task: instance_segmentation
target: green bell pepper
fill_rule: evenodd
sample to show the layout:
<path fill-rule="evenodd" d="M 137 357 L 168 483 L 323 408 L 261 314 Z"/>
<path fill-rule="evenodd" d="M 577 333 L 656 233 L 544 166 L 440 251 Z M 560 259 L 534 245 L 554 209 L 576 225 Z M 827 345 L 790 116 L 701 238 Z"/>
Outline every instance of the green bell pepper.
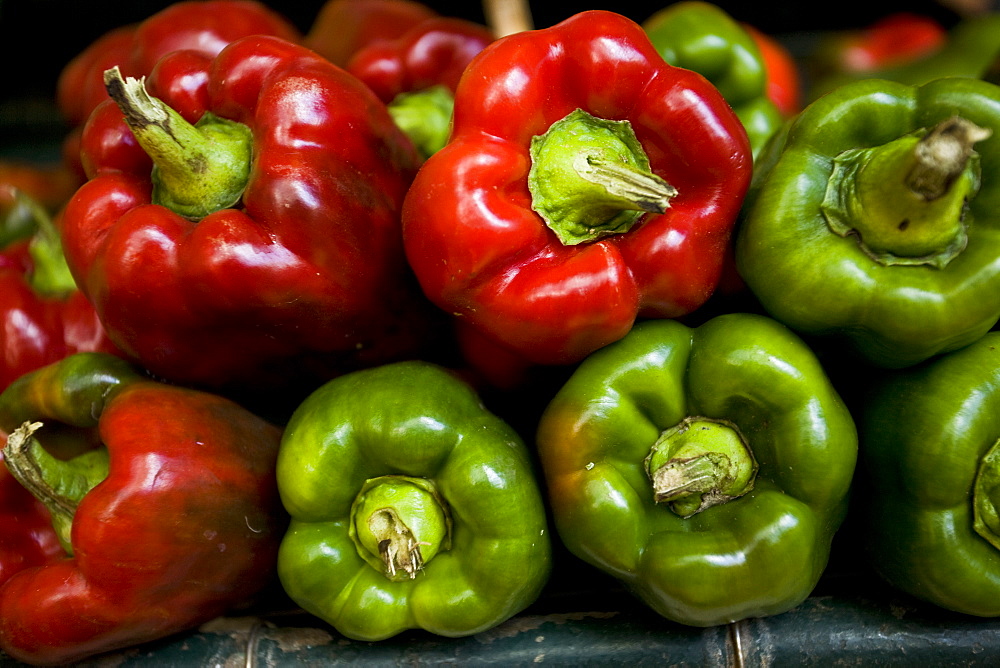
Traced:
<path fill-rule="evenodd" d="M 829 92 L 858 79 L 885 79 L 911 85 L 921 85 L 937 79 L 949 77 L 963 77 L 989 80 L 995 84 L 1000 73 L 1000 13 L 991 13 L 964 18 L 949 30 L 945 43 L 940 49 L 925 57 L 900 65 L 872 72 L 844 73 L 821 78 L 809 89 L 809 99 L 814 100 Z"/>
<path fill-rule="evenodd" d="M 697 72 L 710 81 L 720 92 L 733 109 L 746 130 L 755 156 L 766 141 L 780 126 L 784 119 L 780 111 L 767 95 L 767 75 L 764 58 L 751 34 L 725 11 L 712 3 L 696 0 L 683 0 L 659 10 L 642 23 L 643 28 L 665 61 L 672 65 Z"/>
<path fill-rule="evenodd" d="M 412 627 L 451 637 L 470 635 L 497 625 L 533 602 L 546 582 L 550 567 L 550 541 L 543 499 L 527 449 L 513 428 L 485 409 L 471 388 L 443 369 L 427 362 L 409 361 L 359 371 L 332 380 L 315 391 L 293 412 L 280 445 L 277 473 L 279 492 L 292 521 L 279 549 L 278 574 L 285 591 L 300 607 L 326 621 L 348 638 L 370 641 L 386 639 Z"/>
<path fill-rule="evenodd" d="M 878 79 L 851 83 L 811 104 L 773 138 L 762 152 L 736 240 L 736 263 L 741 276 L 768 314 L 803 334 L 835 336 L 865 360 L 879 367 L 904 367 L 970 343 L 989 331 L 1000 315 L 1000 178 L 1000 87 L 977 79 L 941 79 L 918 87 Z"/>
<path fill-rule="evenodd" d="M 1000 616 L 1000 332 L 991 332 L 970 346 L 910 368 L 889 373 L 872 392 L 860 419 L 862 466 L 867 481 L 863 516 L 867 521 L 866 542 L 874 569 L 893 586 L 949 610 L 984 617 Z"/>
<path fill-rule="evenodd" d="M 538 426 L 537 442 L 555 525 L 562 540 L 571 553 L 622 581 L 661 616 L 690 626 L 707 626 L 787 611 L 811 594 L 828 561 L 832 538 L 844 517 L 857 454 L 857 436 L 853 420 L 811 349 L 790 330 L 763 315 L 722 314 L 693 329 L 674 320 L 645 321 L 620 340 L 586 358 L 547 406 Z"/>

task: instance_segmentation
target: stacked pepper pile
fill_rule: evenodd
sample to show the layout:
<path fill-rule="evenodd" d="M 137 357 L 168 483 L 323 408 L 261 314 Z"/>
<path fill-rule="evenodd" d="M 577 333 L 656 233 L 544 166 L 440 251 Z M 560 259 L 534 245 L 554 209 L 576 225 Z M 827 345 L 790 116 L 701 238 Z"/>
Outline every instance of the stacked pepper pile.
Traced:
<path fill-rule="evenodd" d="M 0 426 L 7 439 L 0 471 L 0 650 L 33 665 L 70 662 L 188 630 L 216 616 L 281 595 L 349 638 L 378 641 L 414 628 L 453 638 L 488 630 L 524 610 L 543 593 L 557 552 L 613 576 L 667 621 L 706 627 L 789 611 L 810 596 L 826 570 L 835 536 L 845 521 L 858 525 L 873 568 L 894 586 L 949 610 L 1000 617 L 1000 338 L 1000 105 L 995 73 L 1000 41 L 994 14 L 959 19 L 951 30 L 924 17 L 902 16 L 825 42 L 806 60 L 796 60 L 779 42 L 707 1 L 671 3 L 639 23 L 614 11 L 586 10 L 550 27 L 504 34 L 405 0 L 329 0 L 306 31 L 254 0 L 181 1 L 139 23 L 109 32 L 64 67 L 58 99 L 70 127 L 59 169 L 0 171 L 4 294 Z M 980 565 L 957 578 L 947 564 L 956 560 Z"/>

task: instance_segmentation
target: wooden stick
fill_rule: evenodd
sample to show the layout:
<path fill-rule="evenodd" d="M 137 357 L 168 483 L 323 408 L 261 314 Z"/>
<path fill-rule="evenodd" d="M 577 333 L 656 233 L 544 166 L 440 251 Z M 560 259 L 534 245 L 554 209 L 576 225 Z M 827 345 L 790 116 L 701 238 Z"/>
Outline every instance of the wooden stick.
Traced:
<path fill-rule="evenodd" d="M 484 11 L 488 24 L 497 38 L 503 37 L 508 35 L 533 29 L 533 23 L 529 6 L 527 0 L 483 0 Z"/>

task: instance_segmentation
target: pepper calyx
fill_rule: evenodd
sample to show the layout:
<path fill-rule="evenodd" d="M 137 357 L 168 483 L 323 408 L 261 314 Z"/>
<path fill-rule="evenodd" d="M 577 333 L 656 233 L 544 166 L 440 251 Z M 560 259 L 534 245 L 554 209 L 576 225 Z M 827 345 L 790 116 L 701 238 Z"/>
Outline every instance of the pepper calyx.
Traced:
<path fill-rule="evenodd" d="M 726 503 L 746 494 L 753 489 L 758 465 L 746 440 L 736 425 L 726 420 L 693 416 L 662 432 L 645 461 L 646 471 L 653 488 L 654 502 L 667 504 L 672 511 L 685 519 L 714 506 Z"/>
<path fill-rule="evenodd" d="M 244 124 L 219 117 L 207 111 L 194 126 L 159 99 L 149 95 L 145 87 L 145 79 L 124 78 L 117 66 L 103 72 L 105 85 L 109 95 L 121 109 L 127 124 L 138 142 L 154 162 L 152 176 L 153 186 L 152 201 L 168 208 L 188 219 L 198 220 L 216 211 L 235 206 L 239 203 L 249 180 L 253 143 L 252 131 Z"/>
<path fill-rule="evenodd" d="M 664 213 L 679 191 L 651 170 L 649 160 L 629 121 L 618 121 L 598 118 L 578 108 L 553 124 L 544 134 L 533 136 L 530 149 L 531 165 L 527 178 L 533 208 L 564 245 L 574 245 L 629 231 L 646 213 Z"/>
<path fill-rule="evenodd" d="M 832 171 L 820 209 L 831 231 L 842 237 L 855 237 L 860 249 L 874 261 L 885 266 L 902 265 L 927 265 L 941 269 L 963 251 L 968 242 L 968 202 L 978 191 L 980 184 L 979 156 L 973 149 L 974 144 L 989 137 L 991 132 L 959 117 L 952 117 L 929 129 L 921 129 L 879 146 L 846 150 L 834 158 Z"/>
<path fill-rule="evenodd" d="M 987 451 L 981 459 L 974 482 L 972 494 L 973 525 L 976 533 L 1000 551 L 1000 440 L 997 440 Z"/>
<path fill-rule="evenodd" d="M 387 475 L 367 480 L 352 504 L 349 533 L 360 556 L 390 580 L 397 581 L 415 578 L 438 552 L 450 549 L 452 524 L 449 510 L 432 480 L 400 475 Z"/>
<path fill-rule="evenodd" d="M 71 529 L 76 510 L 82 498 L 107 477 L 109 472 L 108 450 L 104 447 L 89 450 L 65 461 L 51 455 L 39 444 L 34 435 L 43 426 L 41 422 L 26 421 L 10 434 L 3 449 L 4 462 L 13 477 L 45 505 L 52 518 L 52 523 L 61 544 L 68 554 L 72 555 Z"/>
<path fill-rule="evenodd" d="M 425 89 L 398 94 L 387 106 L 388 110 L 396 125 L 411 139 L 421 156 L 425 160 L 445 145 L 449 138 L 454 105 L 454 96 L 446 86 L 436 85 Z"/>

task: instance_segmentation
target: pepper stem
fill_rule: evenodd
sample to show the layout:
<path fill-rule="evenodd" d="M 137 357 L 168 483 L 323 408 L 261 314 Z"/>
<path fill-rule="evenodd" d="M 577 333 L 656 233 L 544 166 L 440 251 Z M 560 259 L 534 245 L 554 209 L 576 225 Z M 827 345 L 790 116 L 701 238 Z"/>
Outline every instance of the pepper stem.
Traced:
<path fill-rule="evenodd" d="M 564 245 L 573 245 L 628 231 L 645 213 L 664 213 L 677 193 L 676 189 L 652 171 L 648 159 L 629 122 L 597 118 L 578 108 L 552 125 L 544 134 L 533 137 L 530 150 L 531 164 L 528 181 L 533 207 Z"/>
<path fill-rule="evenodd" d="M 349 532 L 361 557 L 391 580 L 396 581 L 414 578 L 437 553 L 450 548 L 451 532 L 450 515 L 433 482 L 423 478 L 393 475 L 389 475 L 367 480 L 353 503 Z"/>
<path fill-rule="evenodd" d="M 164 206 L 187 218 L 198 220 L 215 211 L 235 206 L 240 200 L 249 178 L 252 155 L 252 131 L 245 125 L 206 113 L 194 126 L 159 99 L 149 95 L 144 85 L 145 79 L 123 78 L 117 66 L 104 72 L 104 82 L 109 95 L 123 112 L 126 122 L 138 142 L 153 161 L 153 202 Z"/>
<path fill-rule="evenodd" d="M 992 132 L 960 117 L 952 117 L 938 125 L 919 141 L 914 152 L 915 163 L 906 180 L 907 186 L 915 193 L 929 202 L 944 196 L 955 180 L 964 172 L 972 154 L 974 145 L 990 137 Z"/>
<path fill-rule="evenodd" d="M 972 496 L 973 524 L 975 531 L 995 548 L 1000 550 L 1000 484 L 1000 439 L 989 448 L 981 460 L 974 483 Z"/>
<path fill-rule="evenodd" d="M 967 203 L 977 192 L 980 184 L 979 159 L 973 148 L 974 144 L 989 137 L 992 132 L 957 116 L 943 121 L 930 130 L 920 130 L 880 146 L 846 151 L 836 157 L 821 209 L 831 230 L 842 237 L 854 236 L 863 252 L 882 265 L 929 265 L 940 268 L 945 266 L 964 249 L 967 243 L 966 221 Z"/>
<path fill-rule="evenodd" d="M 109 470 L 107 449 L 102 447 L 91 450 L 65 461 L 55 458 L 39 444 L 34 435 L 42 426 L 42 422 L 25 422 L 9 435 L 3 450 L 4 461 L 13 477 L 46 506 L 50 513 L 57 536 L 67 553 L 72 555 L 71 532 L 73 518 L 80 501 L 88 492 L 107 477 Z"/>
<path fill-rule="evenodd" d="M 677 425 L 663 432 L 655 444 L 646 460 L 647 473 L 652 483 L 655 502 L 668 504 L 672 511 L 685 518 L 737 498 L 752 490 L 758 466 L 752 452 L 736 426 L 728 421 L 701 417 L 688 417 Z"/>

